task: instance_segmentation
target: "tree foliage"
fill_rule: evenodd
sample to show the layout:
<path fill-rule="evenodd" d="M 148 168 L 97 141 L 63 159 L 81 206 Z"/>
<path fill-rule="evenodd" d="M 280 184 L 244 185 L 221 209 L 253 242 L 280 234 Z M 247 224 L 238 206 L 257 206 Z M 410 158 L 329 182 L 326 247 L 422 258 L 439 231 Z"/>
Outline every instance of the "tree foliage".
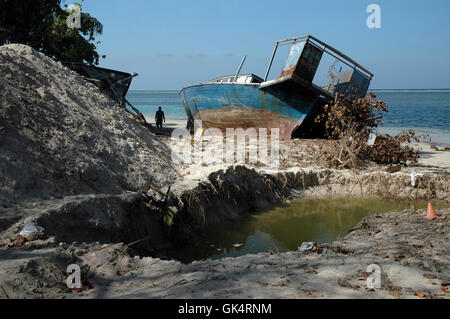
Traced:
<path fill-rule="evenodd" d="M 98 64 L 100 57 L 97 51 L 95 37 L 103 32 L 103 28 L 102 24 L 88 13 L 81 12 L 81 28 L 69 28 L 67 25 L 67 19 L 73 11 L 61 9 L 62 0 L 0 0 L 0 44 L 19 43 L 28 45 L 45 54 L 52 57 L 57 60 L 67 62 Z M 81 8 L 81 4 L 77 4 Z"/>

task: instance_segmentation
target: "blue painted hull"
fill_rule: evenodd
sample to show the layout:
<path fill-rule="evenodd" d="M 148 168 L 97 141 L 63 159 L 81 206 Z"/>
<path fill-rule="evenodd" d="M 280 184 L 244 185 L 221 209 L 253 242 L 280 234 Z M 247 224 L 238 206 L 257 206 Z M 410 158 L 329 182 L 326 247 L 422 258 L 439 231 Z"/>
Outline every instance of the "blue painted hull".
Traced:
<path fill-rule="evenodd" d="M 269 88 L 261 89 L 259 84 L 219 83 L 206 83 L 183 88 L 180 92 L 187 115 L 191 119 L 201 120 L 204 128 L 215 127 L 224 131 L 228 128 L 269 128 L 280 128 L 280 138 L 287 140 L 291 138 L 293 132 L 301 125 L 305 118 L 316 107 L 318 100 L 318 95 L 297 89 L 275 88 Z"/>

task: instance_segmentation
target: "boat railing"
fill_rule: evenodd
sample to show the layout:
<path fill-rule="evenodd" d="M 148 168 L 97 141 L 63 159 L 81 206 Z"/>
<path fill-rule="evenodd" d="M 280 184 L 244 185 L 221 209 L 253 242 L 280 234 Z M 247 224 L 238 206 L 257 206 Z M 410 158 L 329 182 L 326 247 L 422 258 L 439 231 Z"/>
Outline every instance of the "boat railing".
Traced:
<path fill-rule="evenodd" d="M 276 46 L 284 45 L 294 43 L 300 40 L 306 39 L 312 43 L 314 43 L 317 47 L 321 48 L 324 52 L 329 54 L 335 58 L 353 68 L 357 68 L 366 73 L 366 76 L 371 79 L 374 75 L 364 67 L 349 57 L 338 50 L 311 35 L 306 36 L 298 37 L 281 40 L 276 42 Z"/>
<path fill-rule="evenodd" d="M 306 81 L 312 86 L 318 87 L 326 91 L 328 95 L 333 95 L 334 92 L 341 92 L 352 91 L 357 95 L 365 95 L 373 75 L 370 71 L 349 57 L 338 50 L 316 38 L 310 35 L 291 38 L 277 41 L 273 52 L 263 82 L 267 82 L 275 57 L 280 46 L 287 45 L 291 45 L 291 51 L 290 51 L 283 70 L 279 79 L 283 79 L 287 77 L 296 77 Z M 318 84 L 316 80 L 321 80 L 322 73 L 326 73 L 327 83 Z M 333 74 L 334 68 L 338 64 L 341 66 L 338 74 Z M 320 74 L 316 74 L 320 68 Z M 342 72 L 343 68 L 347 70 Z"/>

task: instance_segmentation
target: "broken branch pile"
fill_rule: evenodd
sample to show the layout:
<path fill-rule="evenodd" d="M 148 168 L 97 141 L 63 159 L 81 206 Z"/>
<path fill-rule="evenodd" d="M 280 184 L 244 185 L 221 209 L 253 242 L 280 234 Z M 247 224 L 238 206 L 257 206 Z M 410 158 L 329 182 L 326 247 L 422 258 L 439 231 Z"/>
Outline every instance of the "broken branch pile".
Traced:
<path fill-rule="evenodd" d="M 388 112 L 386 102 L 377 99 L 375 94 L 371 93 L 368 98 L 363 98 L 353 99 L 349 96 L 336 94 L 334 101 L 325 106 L 325 112 L 316 118 L 316 122 L 326 127 L 326 138 L 333 139 L 332 143 L 323 144 L 318 154 L 319 159 L 322 160 L 327 167 L 338 168 L 346 168 L 355 169 L 365 167 L 370 163 L 383 164 L 407 164 L 407 162 L 416 163 L 418 158 L 418 151 L 404 144 L 413 141 L 419 141 L 419 139 L 412 130 L 400 134 L 394 137 L 388 136 L 382 137 L 378 137 L 372 146 L 368 141 L 370 135 L 374 133 L 374 129 L 382 123 L 382 112 Z"/>

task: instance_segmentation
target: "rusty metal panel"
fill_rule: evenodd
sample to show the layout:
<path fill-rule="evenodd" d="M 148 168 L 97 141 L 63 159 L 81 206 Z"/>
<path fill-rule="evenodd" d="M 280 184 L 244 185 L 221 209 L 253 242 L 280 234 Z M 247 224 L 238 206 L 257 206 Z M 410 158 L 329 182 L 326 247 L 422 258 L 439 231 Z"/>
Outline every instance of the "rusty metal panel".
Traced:
<path fill-rule="evenodd" d="M 321 60 L 323 54 L 323 50 L 313 45 L 308 41 L 304 48 L 299 62 L 295 73 L 304 80 L 311 83 L 313 79 L 318 67 Z"/>
<path fill-rule="evenodd" d="M 365 76 L 357 70 L 353 70 L 353 72 L 347 72 L 343 73 L 338 82 L 336 86 L 335 91 L 341 94 L 345 94 L 359 96 L 365 96 L 367 92 L 370 83 L 370 79 Z"/>
<path fill-rule="evenodd" d="M 290 49 L 289 54 L 282 72 L 281 77 L 290 76 L 294 73 L 297 67 L 300 58 L 304 49 L 306 42 L 307 41 L 301 41 L 293 44 Z"/>
<path fill-rule="evenodd" d="M 289 54 L 282 72 L 281 77 L 291 76 L 295 74 L 301 78 L 306 82 L 311 83 L 313 79 L 323 54 L 323 50 L 317 47 L 306 40 L 302 41 L 296 42 L 291 47 Z"/>
<path fill-rule="evenodd" d="M 353 95 L 361 96 L 365 96 L 367 92 L 370 82 L 370 80 L 360 72 L 358 70 L 354 70 L 352 77 L 351 84 L 351 90 L 349 93 Z"/>

